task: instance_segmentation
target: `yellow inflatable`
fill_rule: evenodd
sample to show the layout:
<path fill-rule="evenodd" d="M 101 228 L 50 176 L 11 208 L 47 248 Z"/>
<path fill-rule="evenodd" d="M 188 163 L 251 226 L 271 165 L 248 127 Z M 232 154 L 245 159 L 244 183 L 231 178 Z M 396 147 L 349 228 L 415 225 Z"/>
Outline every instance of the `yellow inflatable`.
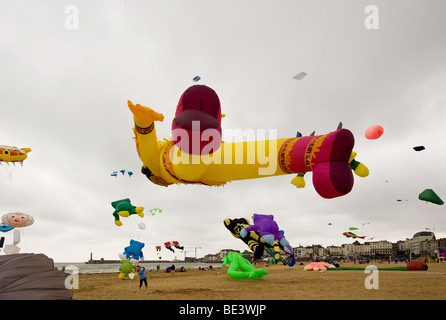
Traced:
<path fill-rule="evenodd" d="M 18 162 L 22 163 L 27 157 L 27 153 L 31 152 L 31 148 L 22 148 L 20 149 L 16 147 L 12 146 L 4 145 L 0 145 L 0 161 L 9 162 L 14 162 L 12 163 Z"/>
<path fill-rule="evenodd" d="M 163 186 L 180 183 L 219 186 L 231 181 L 266 177 L 289 174 L 298 174 L 291 183 L 298 187 L 305 187 L 303 176 L 305 172 L 313 171 L 313 184 L 317 192 L 324 198 L 332 198 L 344 195 L 351 191 L 353 184 L 352 168 L 359 176 L 368 176 L 368 170 L 364 165 L 354 159 L 356 154 L 352 151 L 354 144 L 353 134 L 348 130 L 342 128 L 324 135 L 287 138 L 226 143 L 221 140 L 221 112 L 219 99 L 215 91 L 204 85 L 194 85 L 186 90 L 180 98 L 172 125 L 172 137 L 168 140 L 158 141 L 155 128 L 155 121 L 163 121 L 165 116 L 147 107 L 128 101 L 128 106 L 133 114 L 135 139 L 138 154 L 143 164 L 141 170 L 153 183 Z"/>

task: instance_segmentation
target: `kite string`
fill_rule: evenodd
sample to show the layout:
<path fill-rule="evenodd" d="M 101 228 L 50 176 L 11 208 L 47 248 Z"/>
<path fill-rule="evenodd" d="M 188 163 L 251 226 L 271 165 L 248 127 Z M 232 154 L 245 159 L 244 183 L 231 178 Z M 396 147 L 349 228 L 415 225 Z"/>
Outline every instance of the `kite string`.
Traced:
<path fill-rule="evenodd" d="M 20 211 L 18 209 L 18 206 L 16 194 L 14 190 L 14 186 L 12 174 L 12 169 L 11 172 L 8 164 L 6 169 L 9 180 L 11 187 L 11 191 L 15 207 L 16 211 Z"/>
<path fill-rule="evenodd" d="M 334 14 L 335 9 L 336 5 L 336 0 L 333 1 L 333 6 L 332 6 L 329 20 L 326 34 L 322 44 L 323 46 L 315 74 L 315 80 L 313 83 L 313 88 L 312 93 L 310 96 L 310 100 L 307 107 L 311 108 L 313 103 L 313 99 L 315 95 L 316 87 L 318 83 L 319 75 L 321 67 L 321 62 L 326 49 L 328 36 L 330 32 Z"/>
<path fill-rule="evenodd" d="M 155 208 L 159 208 L 160 206 L 160 204 L 165 197 L 167 193 L 164 189 L 161 193 L 162 193 L 157 202 L 155 206 Z M 139 241 L 141 237 L 143 232 L 146 229 L 140 229 L 139 233 L 137 237 L 137 241 Z M 148 220 L 148 213 L 150 212 L 146 212 L 144 215 L 144 217 L 143 221 L 144 221 L 146 225 Z M 147 206 L 143 208 L 148 208 L 148 206 Z"/>

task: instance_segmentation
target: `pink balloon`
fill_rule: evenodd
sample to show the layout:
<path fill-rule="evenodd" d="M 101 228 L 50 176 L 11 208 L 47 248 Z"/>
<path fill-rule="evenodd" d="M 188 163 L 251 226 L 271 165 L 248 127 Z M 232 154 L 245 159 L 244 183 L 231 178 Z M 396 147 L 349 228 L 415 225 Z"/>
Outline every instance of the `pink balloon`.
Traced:
<path fill-rule="evenodd" d="M 382 126 L 378 125 L 376 125 L 368 128 L 365 133 L 365 137 L 368 139 L 375 139 L 379 138 L 383 134 L 384 130 Z"/>

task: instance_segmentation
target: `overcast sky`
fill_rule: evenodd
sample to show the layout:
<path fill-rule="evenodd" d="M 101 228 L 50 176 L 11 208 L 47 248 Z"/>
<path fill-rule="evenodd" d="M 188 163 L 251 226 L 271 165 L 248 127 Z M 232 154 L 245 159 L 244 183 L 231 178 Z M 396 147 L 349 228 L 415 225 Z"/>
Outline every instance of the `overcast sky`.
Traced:
<path fill-rule="evenodd" d="M 418 194 L 427 188 L 433 189 L 442 199 L 446 199 L 445 159 L 446 93 L 446 43 L 444 39 L 446 3 L 442 1 L 356 1 L 176 0 L 0 1 L 0 117 L 0 144 L 32 148 L 23 166 L 0 166 L 0 213 L 23 212 L 34 216 L 35 224 L 22 229 L 21 252 L 44 253 L 58 262 L 87 261 L 92 251 L 94 258 L 117 259 L 132 238 L 146 243 L 144 250 L 146 259 L 157 259 L 155 246 L 174 240 L 187 247 L 200 247 L 199 256 L 230 248 L 244 251 L 248 247 L 228 232 L 222 223 L 225 218 L 251 217 L 255 213 L 272 214 L 292 246 L 318 244 L 326 246 L 353 242 L 342 235 L 350 226 L 359 227 L 355 234 L 391 241 L 403 240 L 426 228 L 433 228 L 437 238 L 446 237 L 446 207 L 418 200 Z M 336 130 L 339 121 L 354 134 L 357 159 L 370 169 L 368 178 L 355 177 L 354 189 L 346 196 L 328 200 L 319 196 L 312 185 L 310 173 L 306 175 L 306 189 L 298 189 L 289 183 L 294 175 L 233 182 L 221 187 L 174 185 L 164 188 L 152 183 L 140 172 L 141 164 L 133 138 L 133 119 L 126 100 L 144 105 L 164 114 L 164 121 L 156 123 L 158 139 L 169 138 L 174 112 L 180 96 L 192 84 L 196 75 L 202 76 L 200 82 L 213 88 L 219 96 L 225 117 L 222 121 L 222 129 L 276 129 L 278 138 L 293 137 L 297 132 L 323 134 Z M 145 207 L 146 217 L 121 218 L 123 227 L 115 227 L 111 202 L 129 197 L 134 205 Z M 383 125 L 384 133 L 378 140 L 367 140 L 363 134 L 370 125 Z M 364 10 L 374 4 L 380 17 L 372 22 L 379 29 L 367 29 L 365 23 L 371 14 Z M 164 250 L 160 253 L 163 259 L 184 258 L 184 252 Z M 111 177 L 111 173 L 122 169 L 133 171 L 135 175 Z M 302 81 L 295 80 L 292 76 L 303 71 L 308 74 Z M 161 207 L 163 213 L 151 216 L 148 209 Z M 138 222 L 146 222 L 146 230 L 138 230 Z M 412 149 L 423 144 L 426 149 L 418 153 Z M 12 232 L 2 235 L 12 242 Z M 195 256 L 192 248 L 186 256 Z"/>

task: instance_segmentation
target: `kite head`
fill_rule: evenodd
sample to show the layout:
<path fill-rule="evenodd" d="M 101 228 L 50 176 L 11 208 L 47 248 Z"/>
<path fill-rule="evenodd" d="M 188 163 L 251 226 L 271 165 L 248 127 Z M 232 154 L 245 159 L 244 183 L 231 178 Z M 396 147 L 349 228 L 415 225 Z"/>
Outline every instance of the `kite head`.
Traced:
<path fill-rule="evenodd" d="M 235 238 L 240 238 L 240 234 L 241 230 L 249 226 L 250 225 L 249 220 L 245 218 L 241 218 L 233 219 L 228 218 L 224 220 L 224 224 L 225 226 L 231 233 Z"/>
<path fill-rule="evenodd" d="M 221 142 L 221 108 L 219 99 L 214 90 L 204 85 L 195 85 L 188 88 L 180 97 L 172 124 L 172 138 L 175 145 L 184 153 L 196 155 L 204 155 L 213 153 L 220 148 Z"/>
<path fill-rule="evenodd" d="M 12 213 L 8 213 L 3 215 L 2 218 L 2 222 L 7 225 L 13 227 L 24 227 L 32 225 L 34 222 L 34 218 L 30 215 L 23 213 L 18 212 L 14 212 Z"/>

